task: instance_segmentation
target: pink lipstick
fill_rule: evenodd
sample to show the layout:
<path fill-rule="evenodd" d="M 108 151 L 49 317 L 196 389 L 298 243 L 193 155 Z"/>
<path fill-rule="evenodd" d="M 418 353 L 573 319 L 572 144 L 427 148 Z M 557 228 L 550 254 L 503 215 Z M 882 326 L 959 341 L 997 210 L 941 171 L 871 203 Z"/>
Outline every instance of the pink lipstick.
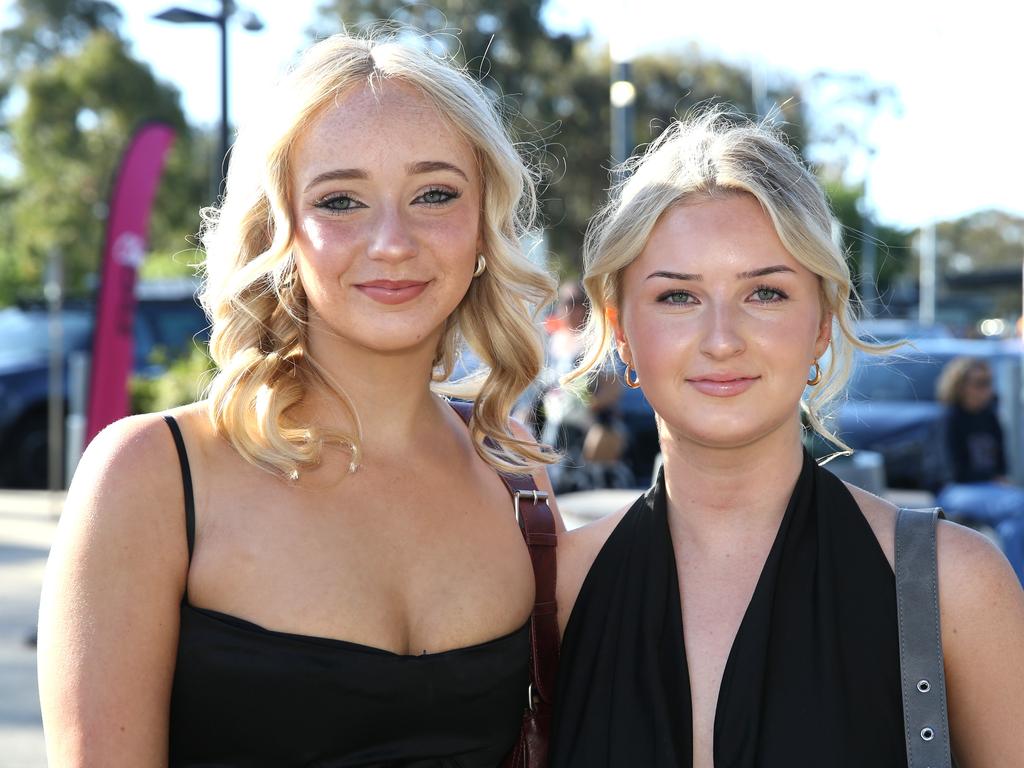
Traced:
<path fill-rule="evenodd" d="M 688 383 L 703 394 L 714 397 L 730 397 L 738 395 L 746 391 L 757 381 L 759 377 L 751 377 L 738 374 L 725 373 L 721 374 L 711 374 L 704 376 L 687 379 Z"/>
<path fill-rule="evenodd" d="M 411 301 L 420 295 L 427 288 L 428 282 L 405 280 L 376 280 L 354 285 L 354 287 L 373 300 L 383 304 L 396 305 Z"/>

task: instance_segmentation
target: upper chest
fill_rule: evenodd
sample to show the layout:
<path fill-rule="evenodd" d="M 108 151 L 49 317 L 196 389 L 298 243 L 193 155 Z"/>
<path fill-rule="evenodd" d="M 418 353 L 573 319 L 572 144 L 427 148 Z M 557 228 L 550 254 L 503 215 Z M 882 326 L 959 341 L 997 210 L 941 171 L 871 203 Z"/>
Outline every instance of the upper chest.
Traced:
<path fill-rule="evenodd" d="M 206 471 L 196 483 L 196 545 L 189 573 L 189 593 L 192 603 L 247 618 L 259 624 L 299 633 L 349 639 L 391 649 L 456 647 L 492 637 L 522 624 L 532 604 L 533 579 L 529 556 L 514 516 L 511 498 L 498 476 L 486 467 L 443 471 L 444 462 L 412 462 L 365 466 L 333 483 L 290 484 L 258 470 Z"/>

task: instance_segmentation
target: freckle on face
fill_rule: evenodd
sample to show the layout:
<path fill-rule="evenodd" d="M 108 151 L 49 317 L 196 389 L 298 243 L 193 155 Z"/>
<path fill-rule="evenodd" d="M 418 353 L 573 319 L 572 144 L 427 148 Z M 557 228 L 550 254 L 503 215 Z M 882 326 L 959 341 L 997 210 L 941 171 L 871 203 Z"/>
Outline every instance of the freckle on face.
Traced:
<path fill-rule="evenodd" d="M 434 338 L 464 296 L 472 276 L 480 233 L 481 186 L 474 150 L 423 95 L 402 83 L 387 83 L 375 90 L 353 89 L 320 115 L 299 139 L 292 154 L 293 217 L 296 234 L 296 262 L 311 310 L 311 322 L 325 322 L 334 338 L 349 338 L 363 346 L 382 346 L 392 350 Z M 368 300 L 366 291 L 357 287 L 373 280 L 414 281 L 428 286 L 415 300 L 390 305 Z M 330 195 L 343 195 L 359 203 L 350 210 L 328 211 L 314 204 Z M 458 194 L 449 204 L 429 206 L 423 203 L 425 191 L 438 188 L 455 189 Z M 424 169 L 424 163 L 447 164 L 460 171 Z M 337 169 L 359 171 L 339 179 Z"/>

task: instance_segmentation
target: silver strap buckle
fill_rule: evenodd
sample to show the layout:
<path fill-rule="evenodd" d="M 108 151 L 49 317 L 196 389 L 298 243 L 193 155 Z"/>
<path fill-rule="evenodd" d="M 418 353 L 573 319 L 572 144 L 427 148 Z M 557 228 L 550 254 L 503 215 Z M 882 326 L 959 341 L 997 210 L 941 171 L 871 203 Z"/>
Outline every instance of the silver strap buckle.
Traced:
<path fill-rule="evenodd" d="M 527 502 L 531 501 L 535 504 L 548 499 L 549 495 L 547 492 L 534 489 L 531 491 L 514 491 L 514 505 L 515 515 L 517 523 L 521 523 L 520 499 L 525 496 Z"/>

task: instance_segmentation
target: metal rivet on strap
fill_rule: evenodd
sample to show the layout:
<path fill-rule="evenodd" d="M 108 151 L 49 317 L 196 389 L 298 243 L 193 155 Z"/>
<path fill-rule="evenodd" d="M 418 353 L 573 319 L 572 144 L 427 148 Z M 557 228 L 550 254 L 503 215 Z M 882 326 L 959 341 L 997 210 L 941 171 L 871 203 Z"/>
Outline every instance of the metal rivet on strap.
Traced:
<path fill-rule="evenodd" d="M 935 734 L 932 728 L 926 727 L 921 730 L 920 734 L 921 738 L 925 741 L 930 741 L 934 738 Z"/>
<path fill-rule="evenodd" d="M 917 689 L 922 693 L 926 693 L 930 691 L 931 686 L 928 680 L 920 680 L 917 684 Z"/>

